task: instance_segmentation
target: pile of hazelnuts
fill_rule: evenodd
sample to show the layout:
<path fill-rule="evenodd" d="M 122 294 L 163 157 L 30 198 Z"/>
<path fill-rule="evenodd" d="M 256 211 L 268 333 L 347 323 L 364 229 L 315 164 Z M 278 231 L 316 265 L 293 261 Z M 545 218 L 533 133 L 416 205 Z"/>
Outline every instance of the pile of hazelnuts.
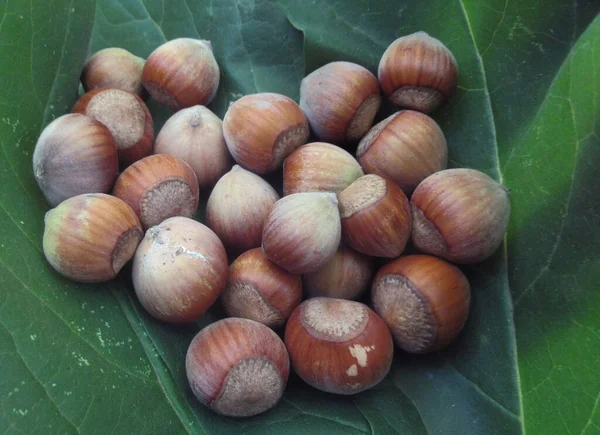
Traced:
<path fill-rule="evenodd" d="M 101 50 L 88 61 L 82 73 L 83 94 L 70 113 L 60 117 L 44 128 L 33 155 L 34 174 L 52 209 L 46 214 L 43 249 L 48 262 L 62 275 L 79 282 L 111 281 L 131 258 L 134 290 L 142 306 L 159 321 L 178 323 L 196 321 L 219 297 L 228 318 L 213 323 L 198 332 L 187 351 L 186 368 L 191 389 L 201 402 L 220 414 L 239 417 L 255 415 L 275 406 L 286 388 L 290 367 L 309 385 L 330 393 L 355 394 L 377 385 L 390 370 L 395 344 L 406 352 L 425 353 L 442 349 L 455 339 L 467 320 L 471 296 L 468 280 L 453 263 L 476 263 L 488 257 L 501 245 L 511 213 L 507 190 L 485 174 L 471 169 L 447 169 L 447 144 L 440 126 L 426 114 L 443 104 L 457 89 L 457 66 L 454 56 L 441 42 L 421 31 L 395 40 L 382 55 L 377 78 L 362 66 L 348 62 L 331 62 L 302 79 L 299 104 L 284 95 L 265 93 L 249 94 L 232 103 L 222 121 L 206 107 L 217 91 L 220 72 L 209 42 L 184 38 L 170 41 L 157 48 L 145 61 L 118 47 Z M 150 96 L 175 112 L 154 139 L 153 119 L 143 99 Z M 380 88 L 390 102 L 404 109 L 371 126 L 381 105 Z M 283 168 L 283 197 L 261 176 Z M 211 191 L 207 203 L 205 225 L 195 220 L 200 193 Z M 413 247 L 424 254 L 401 256 L 411 236 Z M 356 146 L 356 158 L 342 147 Z M 307 144 L 311 132 L 321 141 Z M 357 300 L 370 300 L 371 308 Z M 284 331 L 284 341 L 274 331 Z"/>

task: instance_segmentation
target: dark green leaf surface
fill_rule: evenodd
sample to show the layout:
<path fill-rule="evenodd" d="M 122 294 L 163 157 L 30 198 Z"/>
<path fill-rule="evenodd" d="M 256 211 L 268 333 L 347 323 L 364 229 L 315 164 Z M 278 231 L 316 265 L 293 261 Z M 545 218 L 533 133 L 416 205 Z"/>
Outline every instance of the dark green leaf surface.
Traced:
<path fill-rule="evenodd" d="M 102 0 L 0 1 L 0 223 L 4 230 L 0 240 L 0 366 L 4 372 L 0 380 L 0 429 L 7 433 L 344 433 L 545 434 L 549 433 L 600 433 L 600 202 L 594 172 L 600 162 L 600 71 L 600 23 L 597 3 L 523 0 L 461 1 L 265 1 Z M 341 59 L 359 62 L 374 72 L 385 47 L 398 36 L 422 29 L 444 41 L 456 56 L 460 67 L 459 93 L 434 115 L 447 135 L 452 165 L 481 169 L 510 187 L 513 211 L 506 246 L 485 263 L 464 268 L 473 286 L 473 309 L 466 328 L 456 344 L 435 356 L 413 357 L 398 353 L 389 377 L 375 389 L 353 397 L 337 397 L 311 390 L 293 375 L 283 401 L 269 413 L 246 420 L 221 419 L 198 404 L 187 386 L 183 362 L 187 345 L 199 328 L 221 316 L 218 307 L 196 324 L 182 329 L 157 323 L 143 312 L 132 293 L 127 269 L 115 283 L 88 286 L 73 284 L 55 274 L 42 257 L 41 240 L 46 204 L 33 179 L 30 156 L 41 129 L 54 118 L 68 111 L 76 98 L 79 72 L 89 52 L 117 45 L 145 57 L 163 41 L 183 36 L 211 39 L 222 73 L 220 90 L 211 108 L 222 117 L 229 103 L 243 95 L 258 91 L 280 92 L 297 100 L 302 76 L 327 62 Z M 150 103 L 158 128 L 169 115 L 168 111 Z"/>

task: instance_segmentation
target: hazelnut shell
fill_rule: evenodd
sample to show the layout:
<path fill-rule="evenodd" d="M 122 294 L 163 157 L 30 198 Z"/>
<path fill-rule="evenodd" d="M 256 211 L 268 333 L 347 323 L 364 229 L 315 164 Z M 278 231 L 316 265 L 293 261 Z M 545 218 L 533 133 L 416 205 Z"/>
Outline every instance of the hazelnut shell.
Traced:
<path fill-rule="evenodd" d="M 80 98 L 73 108 L 72 112 L 85 114 L 96 119 L 105 125 L 114 137 L 117 147 L 121 167 L 126 167 L 132 163 L 151 154 L 154 140 L 154 130 L 152 117 L 144 101 L 137 95 L 118 89 L 100 88 L 89 91 Z"/>
<path fill-rule="evenodd" d="M 112 194 L 128 203 L 139 217 L 145 229 L 157 225 L 169 217 L 177 216 L 192 217 L 197 211 L 199 200 L 199 191 L 197 179 L 191 167 L 183 161 L 173 156 L 160 154 L 161 155 L 152 155 L 136 162 L 121 173 L 116 182 Z"/>
<path fill-rule="evenodd" d="M 481 261 L 491 256 L 502 243 L 509 222 L 510 210 L 509 193 L 507 189 L 482 172 L 471 169 L 449 169 L 434 174 L 425 179 L 417 188 L 410 199 L 413 219 L 412 241 L 416 248 L 423 252 L 441 257 L 456 263 L 473 263 Z"/>
<path fill-rule="evenodd" d="M 302 277 L 290 273 L 268 260 L 260 248 L 255 248 L 244 253 L 235 260 L 230 266 L 228 283 L 221 297 L 225 311 L 229 317 L 241 317 L 257 321 L 273 329 L 283 326 L 295 308 L 300 304 L 302 297 Z"/>
<path fill-rule="evenodd" d="M 223 120 L 223 129 L 226 142 L 230 152 L 236 162 L 243 167 L 258 174 L 264 174 L 275 171 L 281 167 L 285 158 L 298 147 L 306 143 L 309 135 L 308 121 L 297 103 L 285 96 L 273 93 L 259 93 L 244 96 L 230 106 Z"/>
<path fill-rule="evenodd" d="M 98 193 L 77 195 L 64 201 L 55 208 L 46 213 L 43 241 L 43 250 L 47 260 L 55 270 L 72 280 L 86 283 L 108 281 L 115 277 L 127 261 L 131 259 L 143 235 L 139 220 L 131 208 L 121 200 L 109 195 Z"/>
<path fill-rule="evenodd" d="M 443 260 L 427 255 L 412 255 L 399 258 L 383 266 L 378 272 L 373 282 L 372 291 L 373 307 L 390 328 L 398 346 L 407 352 L 422 353 L 434 351 L 444 348 L 452 342 L 463 328 L 468 316 L 471 293 L 469 283 L 464 275 L 458 268 Z"/>
<path fill-rule="evenodd" d="M 358 178 L 364 174 L 361 167 L 351 154 L 337 146 L 321 142 L 315 142 L 300 147 L 291 154 L 284 162 L 283 179 L 283 187 L 285 196 L 294 193 L 319 191 L 339 193 Z"/>
<path fill-rule="evenodd" d="M 355 394 L 370 388 L 381 382 L 390 369 L 393 356 L 393 342 L 389 329 L 380 317 L 364 304 L 348 300 L 328 298 L 313 298 L 305 301 L 296 308 L 289 319 L 285 333 L 285 341 L 294 370 L 308 384 L 323 391 L 344 395 Z"/>
<path fill-rule="evenodd" d="M 421 31 L 396 39 L 385 51 L 380 61 L 378 71 L 378 79 L 384 93 L 393 104 L 410 109 L 428 113 L 436 109 L 453 95 L 456 89 L 458 81 L 458 66 L 452 53 L 442 42 Z"/>
<path fill-rule="evenodd" d="M 349 62 L 331 62 L 314 71 L 302 80 L 300 92 L 300 106 L 308 118 L 312 130 L 320 140 L 336 144 L 341 144 L 347 142 L 357 142 L 371 127 L 375 116 L 381 104 L 381 99 L 377 79 L 372 73 L 362 66 Z"/>
<path fill-rule="evenodd" d="M 359 252 L 372 256 L 393 258 L 399 256 L 403 251 L 410 236 L 411 226 L 411 212 L 409 203 L 403 191 L 394 183 L 387 179 L 374 174 L 362 176 L 339 194 L 339 203 L 343 241 Z"/>
<path fill-rule="evenodd" d="M 118 174 L 118 160 L 116 144 L 113 137 L 107 128 L 100 122 L 90 117 L 79 114 L 67 114 L 56 119 L 45 128 L 37 141 L 33 155 L 33 170 L 36 181 L 50 205 L 56 206 L 65 200 L 74 196 L 86 193 L 106 193 L 110 191 Z"/>
<path fill-rule="evenodd" d="M 432 174 L 446 168 L 448 159 L 447 145 L 443 132 L 434 120 L 422 113 L 410 110 L 403 110 L 392 115 L 374 126 L 360 142 L 357 149 L 357 158 L 366 173 L 373 173 L 390 179 L 402 188 L 407 195 L 412 193 L 419 183 Z"/>
<path fill-rule="evenodd" d="M 289 357 L 282 340 L 268 327 L 248 319 L 230 318 L 220 320 L 202 329 L 191 342 L 186 355 L 186 370 L 191 389 L 199 401 L 217 413 L 233 417 L 249 417 L 263 412 L 275 406 L 282 396 L 289 376 Z"/>

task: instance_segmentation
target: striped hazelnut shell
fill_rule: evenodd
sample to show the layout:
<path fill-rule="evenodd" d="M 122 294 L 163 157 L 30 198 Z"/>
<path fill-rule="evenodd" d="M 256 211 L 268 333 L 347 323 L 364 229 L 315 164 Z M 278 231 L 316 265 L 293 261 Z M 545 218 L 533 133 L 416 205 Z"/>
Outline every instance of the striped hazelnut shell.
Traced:
<path fill-rule="evenodd" d="M 378 272 L 373 282 L 371 295 L 374 309 L 388 325 L 397 345 L 407 352 L 416 353 L 424 353 L 439 350 L 449 345 L 458 335 L 463 328 L 469 313 L 471 294 L 469 282 L 462 272 L 455 266 L 441 259 L 427 255 L 412 255 L 398 258 L 382 267 Z"/>
<path fill-rule="evenodd" d="M 302 80 L 300 92 L 300 106 L 308 118 L 312 130 L 320 140 L 336 144 L 357 142 L 371 127 L 375 116 L 381 104 L 381 99 L 378 82 L 375 76 L 365 68 L 357 64 L 349 62 L 331 62 L 314 71 Z"/>
<path fill-rule="evenodd" d="M 67 114 L 56 119 L 45 128 L 37 141 L 33 155 L 33 170 L 36 181 L 50 205 L 56 206 L 68 198 L 85 193 L 107 193 L 111 190 L 119 170 L 116 144 L 110 131 L 101 123 L 93 118 L 80 114 Z"/>
<path fill-rule="evenodd" d="M 270 260 L 292 273 L 301 274 L 316 271 L 325 265 L 334 255 L 339 245 L 341 234 L 340 218 L 337 199 L 335 194 L 328 192 L 309 192 L 293 194 L 286 196 L 275 203 L 268 214 L 263 231 L 262 247 L 265 254 Z"/>
<path fill-rule="evenodd" d="M 210 41 L 187 38 L 178 38 L 166 42 L 154 50 L 147 59 L 142 74 L 142 81 L 145 88 L 156 101 L 174 111 L 197 105 L 208 105 L 214 97 L 218 89 L 220 78 L 220 70 L 213 53 Z"/>
<path fill-rule="evenodd" d="M 91 90 L 82 96 L 73 107 L 72 112 L 85 114 L 96 119 L 105 125 L 114 137 L 117 146 L 120 166 L 124 168 L 136 161 L 151 154 L 153 146 L 154 134 L 153 119 L 145 103 L 138 95 L 118 89 L 100 88 Z"/>
<path fill-rule="evenodd" d="M 306 143 L 309 135 L 309 129 L 307 119 L 296 102 L 283 95 L 272 93 L 258 93 L 244 96 L 232 104 L 225 115 L 223 122 L 223 129 L 226 142 L 230 152 L 236 162 L 243 167 L 258 174 L 264 174 L 275 171 L 281 167 L 285 158 L 297 148 Z"/>
<path fill-rule="evenodd" d="M 425 253 L 438 256 L 456 263 L 473 263 L 481 261 L 491 256 L 502 243 L 509 222 L 510 210 L 509 193 L 506 188 L 482 172 L 471 169 L 449 169 L 434 174 L 425 179 L 417 188 L 410 199 L 413 219 L 412 241 L 416 248 Z"/>
<path fill-rule="evenodd" d="M 121 173 L 116 182 L 112 194 L 128 203 L 139 217 L 144 229 L 157 225 L 169 217 L 182 216 L 190 218 L 195 215 L 199 202 L 199 190 L 196 175 L 190 166 L 182 160 L 173 156 L 162 154 L 149 156 L 136 162 Z"/>
<path fill-rule="evenodd" d="M 410 236 L 411 226 L 411 215 L 409 202 L 401 189 L 388 179 L 370 173 L 360 178 L 339 194 L 339 204 L 342 227 L 342 234 L 344 242 L 357 251 L 367 255 L 392 258 L 399 256 L 403 251 Z"/>
<path fill-rule="evenodd" d="M 421 31 L 397 39 L 386 49 L 380 61 L 378 71 L 378 79 L 384 93 L 391 102 L 398 106 L 427 113 L 433 111 L 451 97 L 455 92 L 458 81 L 458 66 L 452 53 L 443 43 Z"/>
<path fill-rule="evenodd" d="M 420 182 L 430 175 L 446 168 L 448 159 L 447 143 L 442 131 L 436 122 L 428 116 L 420 112 L 409 110 L 403 110 L 390 116 L 374 126 L 360 142 L 357 149 L 357 158 L 366 173 L 373 173 L 390 179 L 402 188 L 407 195 L 413 192 Z"/>
<path fill-rule="evenodd" d="M 254 248 L 241 255 L 230 265 L 228 283 L 221 296 L 223 306 L 228 316 L 246 318 L 257 321 L 273 329 L 283 326 L 293 311 L 300 303 L 302 299 L 302 278 L 298 275 L 291 274 L 268 259 L 264 254 L 261 248 Z"/>
<path fill-rule="evenodd" d="M 295 193 L 317 191 L 339 193 L 357 179 L 364 174 L 362 168 L 350 153 L 337 146 L 322 142 L 314 142 L 300 147 L 291 154 L 284 162 L 283 177 L 283 185 L 284 195 Z"/>
<path fill-rule="evenodd" d="M 47 259 L 54 269 L 68 278 L 80 282 L 99 282 L 111 280 L 132 257 L 143 235 L 141 225 L 134 211 L 122 200 L 103 193 L 77 195 L 64 201 L 55 208 L 46 213 L 43 240 L 43 250 Z"/>

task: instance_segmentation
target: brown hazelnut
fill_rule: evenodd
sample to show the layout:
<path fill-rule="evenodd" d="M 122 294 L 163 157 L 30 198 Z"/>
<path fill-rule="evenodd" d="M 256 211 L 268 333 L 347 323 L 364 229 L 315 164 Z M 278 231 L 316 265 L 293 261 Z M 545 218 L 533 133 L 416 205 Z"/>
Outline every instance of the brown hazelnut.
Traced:
<path fill-rule="evenodd" d="M 219 180 L 213 189 L 208 200 L 206 208 L 206 216 L 207 224 L 219 237 L 227 248 L 233 253 L 238 253 L 261 246 L 263 227 L 268 214 L 271 208 L 279 198 L 277 192 L 261 177 L 236 165 Z"/>
<path fill-rule="evenodd" d="M 154 154 L 168 154 L 180 158 L 191 166 L 197 177 L 200 189 L 206 189 L 214 185 L 232 166 L 232 160 L 225 142 L 222 129 L 222 121 L 206 107 L 198 105 L 178 111 L 167 120 L 157 136 L 154 147 Z"/>
<path fill-rule="evenodd" d="M 81 74 L 81 82 L 86 92 L 97 88 L 114 88 L 133 93 L 144 99 L 146 94 L 143 87 L 141 78 L 145 60 L 132 54 L 128 51 L 121 48 L 112 47 L 103 49 L 94 54 L 86 63 Z"/>
<path fill-rule="evenodd" d="M 507 189 L 482 172 L 471 169 L 449 169 L 434 174 L 425 179 L 417 188 L 411 198 L 411 204 L 413 220 L 412 240 L 415 247 L 423 252 L 438 256 L 456 263 L 472 263 L 481 261 L 492 255 L 501 244 L 507 229 L 510 213 L 509 193 Z"/>
<path fill-rule="evenodd" d="M 302 278 L 304 287 L 307 297 L 327 297 L 345 299 L 357 299 L 361 297 L 369 286 L 373 270 L 373 258 L 363 255 L 348 247 L 340 245 L 334 257 L 322 268 L 312 273 L 305 274 Z"/>
<path fill-rule="evenodd" d="M 218 238 L 209 228 L 194 220 L 176 215 L 149 229 L 135 253 L 132 272 L 134 289 L 141 304 L 152 316 L 162 321 L 175 323 L 190 322 L 198 319 L 217 299 L 227 282 L 228 268 L 228 260 L 224 247 Z"/>
<path fill-rule="evenodd" d="M 292 273 L 301 274 L 315 271 L 326 265 L 334 256 L 340 241 L 341 231 L 340 220 L 336 195 L 332 193 L 310 192 L 293 194 L 286 196 L 275 203 L 268 214 L 263 231 L 262 247 L 265 254 L 270 260 Z"/>
<path fill-rule="evenodd" d="M 199 201 L 199 192 L 197 179 L 191 167 L 183 161 L 173 156 L 161 154 L 159 155 L 152 155 L 136 162 L 121 173 L 116 182 L 113 191 L 114 195 L 129 204 L 139 217 L 145 230 L 156 225 L 170 217 L 176 216 L 193 217 L 197 210 Z"/>
<path fill-rule="evenodd" d="M 361 167 L 351 154 L 337 146 L 321 142 L 315 142 L 300 147 L 284 160 L 283 181 L 284 195 L 295 193 L 317 191 L 339 193 L 364 173 Z"/>
<path fill-rule="evenodd" d="M 454 340 L 462 329 L 468 316 L 471 292 L 467 279 L 459 269 L 443 260 L 427 255 L 413 255 L 399 258 L 387 264 L 379 270 L 373 282 L 372 291 L 373 307 L 390 328 L 396 344 L 407 352 L 420 353 L 430 352 L 444 348 Z"/>
<path fill-rule="evenodd" d="M 101 282 L 113 279 L 132 257 L 143 235 L 139 220 L 131 208 L 121 200 L 109 195 L 100 193 L 96 194 L 84 194 L 72 197 L 62 202 L 55 208 L 46 213 L 43 240 L 43 250 L 46 258 L 55 270 L 70 279 L 81 282 Z"/>
<path fill-rule="evenodd" d="M 349 246 L 362 253 L 373 256 L 393 258 L 399 256 L 403 251 L 410 236 L 411 226 L 411 213 L 409 203 L 403 191 L 395 184 L 389 180 L 374 174 L 362 176 L 339 194 L 339 204 L 343 239 Z"/>
<path fill-rule="evenodd" d="M 300 106 L 306 115 L 312 130 L 320 140 L 337 144 L 348 142 L 357 142 L 371 127 L 375 116 L 380 107 L 381 101 L 378 82 L 374 75 L 364 67 L 350 62 L 331 62 L 314 71 L 302 80 L 300 94 Z"/>
<path fill-rule="evenodd" d="M 434 120 L 422 113 L 410 110 L 405 110 L 394 114 L 374 126 L 360 142 L 357 149 L 357 158 L 366 173 L 373 173 L 390 179 L 401 187 L 407 195 L 412 193 L 419 183 L 428 176 L 446 168 L 448 159 L 447 145 L 443 132 Z"/>
<path fill-rule="evenodd" d="M 373 387 L 383 380 L 391 366 L 393 355 L 393 342 L 389 329 L 381 318 L 364 304 L 348 300 L 318 297 L 306 300 L 295 309 L 286 327 L 284 340 L 295 372 L 308 384 L 323 391 L 344 395 L 355 394 Z"/>
<path fill-rule="evenodd" d="M 71 197 L 85 193 L 109 193 L 118 174 L 118 161 L 116 144 L 113 137 L 107 128 L 100 122 L 90 117 L 79 114 L 67 114 L 56 119 L 43 130 L 35 146 L 33 157 L 33 170 L 36 181 L 50 205 L 54 206 Z"/>
<path fill-rule="evenodd" d="M 89 91 L 80 98 L 72 109 L 73 113 L 81 113 L 96 119 L 105 125 L 110 131 L 116 142 L 121 167 L 125 167 L 138 160 L 151 154 L 154 137 L 153 119 L 146 105 L 141 98 L 134 94 L 117 89 L 101 88 Z"/>
<path fill-rule="evenodd" d="M 393 104 L 406 108 L 426 113 L 433 111 L 453 95 L 456 89 L 458 80 L 458 66 L 452 53 L 442 42 L 421 31 L 397 39 L 391 43 L 384 53 L 379 64 L 378 74 L 379 82 L 385 94 Z"/>
<path fill-rule="evenodd" d="M 233 417 L 247 417 L 259 414 L 275 406 L 281 398 L 285 389 L 289 374 L 289 356 L 281 339 L 269 328 L 252 320 L 236 318 L 228 318 L 215 322 L 201 330 L 192 341 L 186 355 L 186 372 L 191 389 L 199 401 L 217 413 Z"/>
<path fill-rule="evenodd" d="M 285 158 L 298 147 L 306 143 L 309 135 L 309 130 L 306 118 L 297 104 L 287 96 L 271 93 L 259 93 L 244 96 L 230 106 L 223 120 L 223 129 L 226 142 L 230 152 L 237 163 L 247 169 L 258 174 L 263 174 L 271 172 L 281 167 Z"/>
<path fill-rule="evenodd" d="M 227 285 L 221 296 L 223 306 L 228 316 L 246 318 L 257 321 L 273 329 L 283 326 L 295 308 L 300 304 L 302 297 L 302 277 L 290 273 L 268 260 L 260 248 L 256 248 L 245 252 L 232 263 L 229 269 L 229 277 Z"/>
<path fill-rule="evenodd" d="M 161 104 L 175 111 L 196 105 L 208 105 L 214 97 L 218 89 L 220 77 L 220 70 L 213 53 L 210 41 L 187 38 L 178 38 L 164 43 L 151 53 L 146 62 L 142 74 L 143 85 L 152 97 Z"/>

